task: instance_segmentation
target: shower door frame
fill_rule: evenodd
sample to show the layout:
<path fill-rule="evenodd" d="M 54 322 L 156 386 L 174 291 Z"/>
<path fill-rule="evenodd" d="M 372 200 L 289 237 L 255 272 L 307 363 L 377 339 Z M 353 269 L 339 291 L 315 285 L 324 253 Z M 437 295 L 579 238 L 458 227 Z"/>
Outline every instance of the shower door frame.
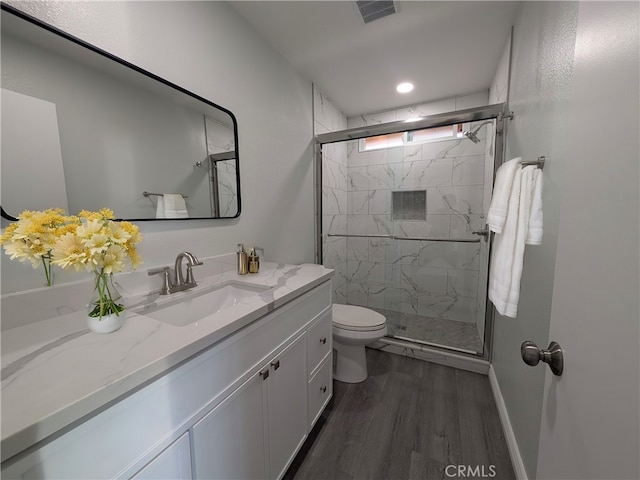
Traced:
<path fill-rule="evenodd" d="M 506 122 L 506 118 L 512 118 L 506 103 L 500 103 L 485 106 L 427 116 L 414 121 L 398 121 L 355 128 L 315 135 L 314 155 L 315 197 L 314 196 L 315 214 L 315 262 L 321 265 L 323 256 L 322 235 L 322 145 L 360 139 L 368 137 L 443 126 L 459 123 L 464 123 L 495 119 L 494 161 L 493 182 L 495 184 L 495 174 L 497 169 L 504 160 L 504 145 Z M 494 318 L 493 311 L 493 306 L 487 297 L 485 312 L 485 324 L 483 350 L 482 355 L 460 351 L 455 349 L 430 345 L 422 349 L 452 353 L 464 357 L 491 361 L 491 348 Z M 491 242 L 488 257 L 491 258 Z M 394 342 L 396 343 L 410 343 L 410 342 Z M 420 346 L 416 343 L 414 348 Z"/>

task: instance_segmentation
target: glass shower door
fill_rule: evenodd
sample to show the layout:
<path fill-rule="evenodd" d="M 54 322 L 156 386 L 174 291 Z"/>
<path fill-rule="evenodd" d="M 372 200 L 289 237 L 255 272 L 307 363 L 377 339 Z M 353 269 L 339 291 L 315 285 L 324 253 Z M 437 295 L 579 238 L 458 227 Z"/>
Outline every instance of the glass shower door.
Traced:
<path fill-rule="evenodd" d="M 454 139 L 412 142 L 380 148 L 381 138 L 377 135 L 374 148 L 367 149 L 366 138 L 323 145 L 323 264 L 336 270 L 334 281 L 334 302 L 365 306 L 381 313 L 387 318 L 388 337 L 403 341 L 446 348 L 482 356 L 484 349 L 489 238 L 475 232 L 484 230 L 493 181 L 494 163 L 494 134 L 495 120 L 454 125 Z M 464 135 L 463 131 L 474 132 L 477 142 Z"/>

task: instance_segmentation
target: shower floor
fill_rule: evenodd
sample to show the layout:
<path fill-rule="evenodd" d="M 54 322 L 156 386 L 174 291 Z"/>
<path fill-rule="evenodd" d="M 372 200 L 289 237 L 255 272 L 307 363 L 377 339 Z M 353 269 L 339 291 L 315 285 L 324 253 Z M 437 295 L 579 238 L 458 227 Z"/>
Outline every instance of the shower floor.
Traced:
<path fill-rule="evenodd" d="M 408 314 L 376 308 L 367 307 L 384 315 L 387 320 L 388 336 L 397 339 L 461 350 L 466 352 L 483 353 L 483 346 L 475 324 L 423 316 L 412 314 Z"/>

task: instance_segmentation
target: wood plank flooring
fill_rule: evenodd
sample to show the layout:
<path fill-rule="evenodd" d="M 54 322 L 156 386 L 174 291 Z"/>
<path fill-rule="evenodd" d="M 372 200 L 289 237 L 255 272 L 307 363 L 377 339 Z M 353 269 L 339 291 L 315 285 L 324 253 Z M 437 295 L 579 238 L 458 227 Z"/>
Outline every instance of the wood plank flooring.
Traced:
<path fill-rule="evenodd" d="M 369 379 L 359 384 L 334 383 L 334 396 L 285 476 L 284 480 L 379 480 L 419 480 L 473 478 L 516 479 L 488 380 L 486 376 L 367 348 Z M 460 464 L 466 470 L 457 470 Z"/>

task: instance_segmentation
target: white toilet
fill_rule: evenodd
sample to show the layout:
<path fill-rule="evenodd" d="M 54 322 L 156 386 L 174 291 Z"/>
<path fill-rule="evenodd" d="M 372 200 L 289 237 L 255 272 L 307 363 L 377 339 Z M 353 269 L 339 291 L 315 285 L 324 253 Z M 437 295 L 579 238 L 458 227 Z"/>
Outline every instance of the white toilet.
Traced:
<path fill-rule="evenodd" d="M 367 371 L 365 346 L 374 343 L 387 334 L 386 318 L 379 313 L 365 307 L 337 304 L 332 305 L 332 322 L 333 346 L 336 351 L 334 378 L 339 381 L 349 383 L 358 383 L 364 381 L 368 376 Z"/>

